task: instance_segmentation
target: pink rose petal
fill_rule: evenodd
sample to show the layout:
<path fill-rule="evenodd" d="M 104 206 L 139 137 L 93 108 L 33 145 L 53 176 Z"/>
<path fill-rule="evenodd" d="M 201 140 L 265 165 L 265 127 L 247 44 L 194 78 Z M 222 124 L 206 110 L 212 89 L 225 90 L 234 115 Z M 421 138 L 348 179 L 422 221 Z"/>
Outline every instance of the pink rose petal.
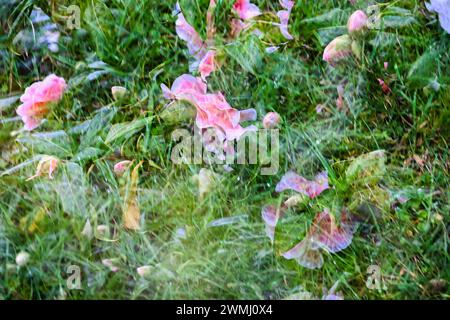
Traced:
<path fill-rule="evenodd" d="M 290 189 L 306 195 L 312 199 L 316 197 L 325 190 L 329 188 L 328 181 L 328 176 L 326 172 L 323 172 L 317 175 L 314 181 L 310 181 L 292 171 L 290 171 L 284 175 L 276 187 L 276 192 L 281 192 L 285 190 Z"/>
<path fill-rule="evenodd" d="M 274 241 L 275 229 L 279 219 L 284 215 L 285 208 L 280 208 L 278 211 L 276 206 L 272 205 L 267 205 L 265 206 L 264 206 L 261 213 L 263 221 L 265 222 L 266 232 L 267 236 L 271 239 L 272 243 Z"/>
<path fill-rule="evenodd" d="M 256 5 L 251 3 L 250 0 L 236 0 L 236 1 L 233 6 L 233 11 L 237 13 L 242 20 L 246 20 L 251 19 L 262 14 L 260 10 Z"/>
<path fill-rule="evenodd" d="M 309 269 L 317 269 L 322 267 L 323 263 L 323 257 L 321 252 L 311 247 L 312 241 L 307 237 L 299 243 L 288 251 L 281 255 L 286 259 L 295 259 L 302 266 Z"/>
<path fill-rule="evenodd" d="M 200 62 L 199 67 L 199 71 L 201 75 L 201 78 L 205 81 L 208 76 L 213 72 L 215 71 L 215 51 L 213 50 L 209 50 L 205 55 Z"/>
<path fill-rule="evenodd" d="M 346 211 L 342 211 L 340 227 L 336 225 L 334 217 L 330 213 L 328 209 L 318 214 L 315 219 L 313 225 L 310 230 L 312 239 L 313 241 L 318 243 L 320 247 L 331 253 L 335 253 L 345 249 L 351 244 L 353 236 L 354 228 L 353 224 L 348 219 Z"/>
<path fill-rule="evenodd" d="M 197 32 L 186 20 L 182 12 L 178 3 L 177 2 L 177 7 L 179 10 L 178 18 L 176 22 L 176 30 L 177 34 L 182 40 L 186 42 L 190 54 L 194 56 L 198 61 L 204 56 L 205 52 L 205 45 L 200 36 Z"/>

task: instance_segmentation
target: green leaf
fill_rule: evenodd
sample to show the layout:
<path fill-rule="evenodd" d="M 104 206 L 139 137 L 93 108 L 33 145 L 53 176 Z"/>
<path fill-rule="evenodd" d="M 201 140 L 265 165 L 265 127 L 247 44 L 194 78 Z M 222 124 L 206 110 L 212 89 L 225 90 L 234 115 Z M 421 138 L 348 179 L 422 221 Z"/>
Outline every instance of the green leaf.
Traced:
<path fill-rule="evenodd" d="M 408 80 L 411 86 L 416 87 L 422 87 L 428 85 L 431 81 L 435 79 L 437 75 L 437 67 L 439 60 L 439 52 L 434 49 L 430 49 L 418 58 L 411 66 L 408 73 Z"/>
<path fill-rule="evenodd" d="M 151 123 L 153 117 L 148 118 L 144 118 L 129 122 L 116 124 L 112 126 L 106 138 L 105 143 L 110 145 L 112 142 L 116 142 L 120 139 L 121 140 L 129 138 L 141 130 L 149 123 Z"/>
<path fill-rule="evenodd" d="M 29 134 L 19 137 L 17 141 L 25 145 L 29 148 L 33 149 L 34 153 L 39 153 L 51 155 L 55 156 L 59 158 L 64 158 L 69 156 L 72 154 L 72 150 L 70 148 L 71 140 L 64 130 L 58 131 Z"/>
<path fill-rule="evenodd" d="M 254 36 L 251 36 L 244 41 L 245 42 L 239 41 L 235 42 L 225 48 L 228 55 L 232 57 L 244 70 L 257 76 L 257 71 L 262 65 L 262 61 L 264 55 L 260 47 L 258 38 Z"/>
<path fill-rule="evenodd" d="M 379 182 L 386 172 L 386 156 L 384 150 L 377 150 L 372 152 L 362 155 L 353 160 L 349 166 L 346 171 L 346 177 L 348 182 L 355 185 L 374 185 Z"/>
<path fill-rule="evenodd" d="M 75 155 L 72 159 L 72 161 L 82 161 L 89 160 L 95 158 L 97 158 L 102 155 L 104 151 L 98 148 L 90 147 L 86 147 L 88 148 L 83 149 Z"/>
<path fill-rule="evenodd" d="M 16 96 L 4 97 L 0 98 L 0 111 L 3 111 L 9 108 L 10 107 L 19 100 L 20 96 L 18 95 Z"/>

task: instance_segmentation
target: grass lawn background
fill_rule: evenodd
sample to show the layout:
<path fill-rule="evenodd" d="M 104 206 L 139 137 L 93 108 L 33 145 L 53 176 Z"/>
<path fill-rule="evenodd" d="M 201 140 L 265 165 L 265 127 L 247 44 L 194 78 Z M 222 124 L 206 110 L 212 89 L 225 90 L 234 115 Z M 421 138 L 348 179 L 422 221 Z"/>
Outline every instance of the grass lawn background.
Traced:
<path fill-rule="evenodd" d="M 0 299 L 186 299 L 282 299 L 305 291 L 319 297 L 336 283 L 346 299 L 445 299 L 449 297 L 448 223 L 450 207 L 449 148 L 450 137 L 449 36 L 440 26 L 435 14 L 428 12 L 422 0 L 377 1 L 296 1 L 288 27 L 295 38 L 270 54 L 264 50 L 272 43 L 282 43 L 282 36 L 265 24 L 259 27 L 270 36 L 262 40 L 250 33 L 228 41 L 232 1 L 217 0 L 215 42 L 223 63 L 207 80 L 211 91 L 221 91 L 235 109 L 256 108 L 259 122 L 268 111 L 280 113 L 280 169 L 275 176 L 260 176 L 260 165 L 234 166 L 234 171 L 225 174 L 217 165 L 211 169 L 221 174 L 220 182 L 201 200 L 198 195 L 198 187 L 192 178 L 204 165 L 175 165 L 170 161 L 171 133 L 175 128 L 193 129 L 193 119 L 166 110 L 160 83 L 171 84 L 180 74 L 189 73 L 186 45 L 175 35 L 174 1 L 136 0 L 21 1 L 0 0 L 0 102 L 0 171 L 17 168 L 0 177 Z M 323 268 L 311 271 L 279 256 L 302 239 L 319 208 L 356 207 L 354 214 L 364 217 L 349 247 L 341 252 L 326 256 Z M 275 184 L 289 168 L 308 178 L 327 168 L 333 187 L 312 203 L 289 210 L 277 226 L 276 242 L 272 246 L 264 231 L 260 208 L 267 203 L 279 204 L 287 195 L 275 193 Z M 18 103 L 8 104 L 4 98 L 21 95 L 26 87 L 52 73 L 65 77 L 70 87 L 44 124 L 30 134 L 19 131 L 23 123 L 13 120 Z M 378 2 L 382 16 L 381 30 L 371 30 L 362 43 L 362 57 L 333 68 L 322 61 L 323 48 L 336 36 L 344 33 L 347 20 L 352 12 Z M 141 216 L 141 231 L 127 231 L 122 224 L 122 190 L 128 178 L 114 175 L 113 164 L 126 159 L 143 162 L 138 183 L 138 199 Z M 61 33 L 58 53 L 45 47 L 16 42 L 19 32 L 34 30 L 29 16 L 34 6 L 38 6 L 57 24 Z M 381 149 L 386 151 L 386 169 L 379 182 L 362 185 L 345 179 L 346 167 L 358 156 Z M 208 0 L 179 1 L 186 19 L 205 37 Z M 63 160 L 53 180 L 43 178 L 26 181 L 35 171 L 37 162 L 21 165 L 39 154 L 53 155 Z M 371 290 L 366 287 L 368 266 L 379 265 L 387 289 Z M 81 8 L 81 29 L 68 30 L 62 17 L 70 4 Z M 69 290 L 66 285 L 69 265 L 81 267 L 81 290 Z M 81 234 L 88 218 L 93 227 L 108 225 L 109 234 L 89 239 Z M 112 99 L 111 86 L 125 86 L 129 93 L 120 103 Z M 278 1 L 254 1 L 263 11 L 277 12 L 280 8 Z M 30 253 L 30 261 L 22 268 L 15 267 L 15 257 L 21 250 Z M 336 107 L 337 85 L 344 86 L 344 108 Z M 153 269 L 144 279 L 135 269 L 146 264 Z M 120 271 L 112 272 L 102 261 L 111 258 Z M 383 79 L 393 91 L 385 95 L 377 79 Z M 409 200 L 403 203 L 394 200 L 399 194 Z M 370 214 L 360 207 L 370 203 Z M 325 106 L 321 113 L 315 112 L 318 105 Z M 111 138 L 111 127 L 118 133 Z M 36 34 L 40 26 L 33 25 Z"/>

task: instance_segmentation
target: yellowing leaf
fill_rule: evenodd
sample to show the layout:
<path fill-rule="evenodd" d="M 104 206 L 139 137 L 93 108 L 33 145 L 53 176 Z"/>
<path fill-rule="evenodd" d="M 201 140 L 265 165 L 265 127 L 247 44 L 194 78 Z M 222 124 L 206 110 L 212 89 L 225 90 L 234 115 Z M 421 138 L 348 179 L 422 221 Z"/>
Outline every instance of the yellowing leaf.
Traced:
<path fill-rule="evenodd" d="M 142 161 L 135 166 L 132 172 L 130 177 L 130 181 L 128 185 L 128 189 L 126 191 L 124 204 L 123 211 L 123 221 L 125 228 L 133 230 L 140 230 L 140 210 L 137 201 L 137 187 L 139 175 L 139 169 L 142 165 Z"/>
<path fill-rule="evenodd" d="M 24 217 L 20 219 L 19 225 L 21 230 L 30 234 L 32 234 L 39 230 L 40 226 L 46 215 L 46 213 L 45 208 L 41 208 L 32 219 L 30 223 L 29 220 L 29 216 Z"/>

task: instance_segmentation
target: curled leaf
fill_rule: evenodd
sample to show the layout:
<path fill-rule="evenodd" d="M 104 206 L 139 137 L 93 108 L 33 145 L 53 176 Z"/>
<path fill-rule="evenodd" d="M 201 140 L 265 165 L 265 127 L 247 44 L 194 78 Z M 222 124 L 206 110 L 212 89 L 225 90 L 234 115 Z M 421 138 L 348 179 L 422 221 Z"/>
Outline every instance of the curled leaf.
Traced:
<path fill-rule="evenodd" d="M 375 185 L 384 175 L 386 171 L 386 164 L 385 166 L 386 159 L 385 150 L 377 150 L 372 152 L 362 155 L 353 160 L 347 169 L 346 174 L 347 180 L 353 184 L 364 185 Z"/>
<path fill-rule="evenodd" d="M 139 169 L 142 165 L 143 161 L 142 161 L 135 166 L 131 174 L 129 183 L 125 197 L 125 201 L 123 209 L 123 221 L 125 228 L 132 230 L 140 230 L 140 209 L 137 202 L 137 187 L 139 176 Z"/>

